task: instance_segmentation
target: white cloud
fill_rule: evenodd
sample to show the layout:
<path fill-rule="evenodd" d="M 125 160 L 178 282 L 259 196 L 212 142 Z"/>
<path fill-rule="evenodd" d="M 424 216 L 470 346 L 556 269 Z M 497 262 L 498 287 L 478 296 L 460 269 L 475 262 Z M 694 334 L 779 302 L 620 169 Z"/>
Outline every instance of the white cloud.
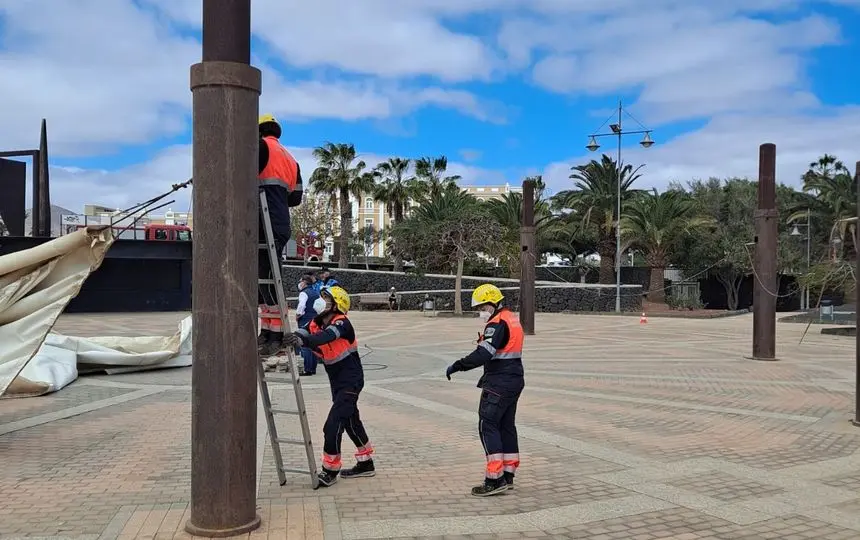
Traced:
<path fill-rule="evenodd" d="M 697 178 L 742 176 L 757 179 L 759 144 L 775 143 L 777 155 L 777 181 L 798 188 L 802 185 L 800 177 L 808 168 L 809 164 L 825 153 L 834 154 L 843 159 L 853 172 L 854 167 L 852 159 L 860 159 L 853 141 L 860 139 L 860 105 L 827 111 L 822 110 L 816 116 L 806 115 L 728 115 L 715 119 L 703 128 L 664 142 L 658 139 L 657 144 L 646 150 L 638 146 L 622 147 L 622 159 L 625 163 L 644 164 L 642 178 L 637 185 L 642 188 L 664 188 L 672 181 L 687 182 Z M 571 164 L 581 164 L 590 159 L 599 159 L 601 151 L 615 156 L 615 143 L 607 141 L 605 146 L 595 153 L 586 153 L 547 166 L 543 173 L 550 189 L 554 191 L 573 188 L 573 183 L 569 178 Z"/>
<path fill-rule="evenodd" d="M 82 211 L 85 204 L 96 204 L 116 208 L 126 208 L 170 190 L 172 185 L 183 182 L 192 176 L 191 145 L 176 145 L 165 149 L 148 161 L 115 170 L 97 170 L 74 167 L 51 167 L 51 203 L 78 212 Z M 464 184 L 477 183 L 481 184 L 504 183 L 506 177 L 503 171 L 489 170 L 457 162 L 449 162 L 448 174 L 462 176 Z M 314 148 L 288 147 L 299 163 L 306 183 L 317 165 L 312 153 Z M 176 211 L 186 211 L 190 205 L 191 190 L 187 189 L 176 192 L 161 203 L 176 199 L 171 208 Z M 393 156 L 360 152 L 358 158 L 364 161 L 369 169 Z"/>

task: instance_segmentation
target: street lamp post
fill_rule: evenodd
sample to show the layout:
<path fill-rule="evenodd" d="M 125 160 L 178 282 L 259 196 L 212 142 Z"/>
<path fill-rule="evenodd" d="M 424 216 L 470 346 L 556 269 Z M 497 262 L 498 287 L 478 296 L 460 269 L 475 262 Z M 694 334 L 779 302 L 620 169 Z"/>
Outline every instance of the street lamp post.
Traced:
<path fill-rule="evenodd" d="M 588 150 L 593 152 L 599 149 L 598 138 L 611 136 L 617 138 L 616 183 L 616 217 L 615 222 L 616 244 L 615 260 L 616 286 L 615 311 L 621 313 L 621 258 L 622 254 L 621 245 L 620 220 L 621 214 L 621 167 L 622 135 L 643 134 L 643 137 L 639 144 L 645 148 L 650 148 L 654 143 L 650 135 L 652 131 L 646 128 L 623 109 L 622 101 L 619 99 L 617 111 L 617 124 L 610 124 L 611 133 L 596 133 L 589 135 L 589 143 L 585 146 Z M 623 131 L 622 126 L 622 118 L 625 113 L 644 129 Z"/>
<path fill-rule="evenodd" d="M 806 223 L 799 224 L 795 223 L 791 232 L 790 233 L 791 236 L 800 236 L 801 234 L 799 227 L 805 227 L 806 233 L 806 272 L 809 273 L 811 266 L 811 229 L 810 212 L 808 208 L 806 211 Z M 810 310 L 810 291 L 808 286 L 805 286 L 801 298 L 801 310 L 806 311 Z"/>

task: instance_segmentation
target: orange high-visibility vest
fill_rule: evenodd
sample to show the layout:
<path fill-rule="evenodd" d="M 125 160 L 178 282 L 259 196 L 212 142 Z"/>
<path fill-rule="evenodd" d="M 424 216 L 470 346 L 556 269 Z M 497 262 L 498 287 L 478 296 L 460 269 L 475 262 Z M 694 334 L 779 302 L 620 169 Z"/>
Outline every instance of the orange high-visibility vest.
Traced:
<path fill-rule="evenodd" d="M 292 192 L 296 188 L 298 172 L 298 165 L 295 159 L 279 141 L 274 136 L 267 136 L 263 138 L 269 150 L 269 158 L 266 167 L 260 172 L 259 177 L 261 185 L 273 185 L 285 187 L 288 193 Z"/>
<path fill-rule="evenodd" d="M 524 341 L 524 333 L 518 318 L 511 310 L 499 310 L 486 324 L 494 324 L 503 321 L 507 324 L 508 330 L 508 340 L 505 346 L 495 352 L 493 356 L 494 359 L 521 359 Z"/>
<path fill-rule="evenodd" d="M 331 365 L 340 361 L 346 358 L 353 353 L 358 353 L 358 345 L 357 338 L 351 343 L 343 337 L 340 337 L 331 342 L 317 347 L 318 351 L 314 350 L 314 354 L 323 360 L 324 364 Z M 310 322 L 308 329 L 311 334 L 317 334 L 325 329 L 318 326 L 315 320 Z M 347 318 L 342 314 L 336 314 L 328 325 Z"/>

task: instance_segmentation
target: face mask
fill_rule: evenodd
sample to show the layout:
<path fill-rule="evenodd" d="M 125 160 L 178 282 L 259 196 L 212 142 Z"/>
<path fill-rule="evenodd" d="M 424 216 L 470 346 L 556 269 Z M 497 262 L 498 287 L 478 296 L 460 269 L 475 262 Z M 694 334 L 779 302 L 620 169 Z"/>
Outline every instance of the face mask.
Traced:
<path fill-rule="evenodd" d="M 321 298 L 317 298 L 313 303 L 313 307 L 314 311 L 320 314 L 326 311 L 326 302 L 325 300 Z"/>
<path fill-rule="evenodd" d="M 485 310 L 481 310 L 479 313 L 479 317 L 482 322 L 484 323 L 488 322 L 491 316 L 490 312 Z"/>

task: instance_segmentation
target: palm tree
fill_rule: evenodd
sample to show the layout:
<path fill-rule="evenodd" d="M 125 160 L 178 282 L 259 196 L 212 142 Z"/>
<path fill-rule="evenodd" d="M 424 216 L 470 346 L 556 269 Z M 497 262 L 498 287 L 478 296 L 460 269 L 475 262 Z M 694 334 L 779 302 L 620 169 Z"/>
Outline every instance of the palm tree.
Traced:
<path fill-rule="evenodd" d="M 522 223 L 523 209 L 523 194 L 518 192 L 504 193 L 500 199 L 490 199 L 484 203 L 488 212 L 499 224 L 505 232 L 505 237 L 501 240 L 505 248 L 501 263 L 508 267 L 511 278 L 519 278 L 521 271 L 521 245 L 520 228 Z M 556 244 L 554 234 L 559 228 L 560 223 L 556 220 L 551 211 L 548 202 L 542 198 L 545 187 L 540 176 L 526 178 L 535 181 L 534 219 L 535 229 L 535 239 L 537 255 L 551 250 Z"/>
<path fill-rule="evenodd" d="M 698 211 L 695 201 L 685 192 L 671 190 L 658 194 L 655 189 L 653 193 L 643 193 L 632 199 L 622 218 L 621 225 L 622 234 L 627 237 L 631 245 L 637 246 L 645 252 L 645 259 L 650 269 L 648 300 L 657 303 L 665 303 L 664 271 L 668 264 L 671 250 L 678 245 L 686 234 L 706 224 L 709 220 L 697 215 Z"/>
<path fill-rule="evenodd" d="M 351 196 L 359 198 L 364 194 L 373 192 L 375 181 L 373 175 L 364 172 L 366 165 L 364 161 L 358 160 L 354 145 L 350 144 L 326 142 L 323 146 L 314 149 L 313 154 L 320 166 L 312 173 L 310 183 L 317 192 L 328 195 L 331 205 L 339 205 L 340 231 L 338 241 L 338 266 L 344 268 L 348 266 L 348 249 L 352 235 L 353 222 Z"/>
<path fill-rule="evenodd" d="M 421 158 L 415 161 L 416 180 L 416 191 L 426 199 L 431 200 L 436 199 L 446 192 L 460 191 L 457 183 L 462 177 L 458 175 L 446 175 L 448 162 L 446 156 L 440 156 L 435 158 L 425 157 Z"/>
<path fill-rule="evenodd" d="M 798 201 L 794 206 L 794 212 L 786 219 L 790 223 L 800 220 L 805 220 L 807 208 L 811 220 L 820 232 L 828 231 L 828 235 L 822 235 L 826 240 L 836 236 L 843 240 L 843 245 L 847 245 L 845 237 L 852 236 L 855 252 L 857 251 L 856 227 L 853 223 L 846 220 L 857 216 L 857 184 L 847 168 L 833 155 L 825 154 L 815 162 L 809 164 L 809 170 L 802 176 L 803 182 L 804 200 Z"/>
<path fill-rule="evenodd" d="M 610 284 L 615 282 L 614 270 L 616 245 L 615 228 L 616 222 L 617 190 L 620 183 L 623 214 L 632 197 L 642 190 L 632 189 L 632 185 L 640 176 L 639 171 L 641 166 L 635 168 L 631 165 L 619 165 L 610 157 L 604 154 L 600 162 L 592 159 L 588 164 L 572 167 L 573 173 L 569 177 L 575 181 L 575 189 L 562 191 L 553 198 L 553 207 L 558 210 L 567 209 L 573 211 L 569 219 L 580 219 L 583 228 L 593 229 L 596 240 L 596 250 L 600 257 L 599 284 Z"/>
<path fill-rule="evenodd" d="M 374 196 L 376 200 L 386 204 L 389 217 L 397 224 L 403 220 L 406 207 L 415 194 L 415 184 L 414 177 L 408 177 L 411 160 L 399 158 L 391 158 L 375 167 L 374 174 L 382 183 L 377 184 Z M 394 271 L 398 272 L 402 270 L 402 259 L 398 254 L 393 255 Z"/>

